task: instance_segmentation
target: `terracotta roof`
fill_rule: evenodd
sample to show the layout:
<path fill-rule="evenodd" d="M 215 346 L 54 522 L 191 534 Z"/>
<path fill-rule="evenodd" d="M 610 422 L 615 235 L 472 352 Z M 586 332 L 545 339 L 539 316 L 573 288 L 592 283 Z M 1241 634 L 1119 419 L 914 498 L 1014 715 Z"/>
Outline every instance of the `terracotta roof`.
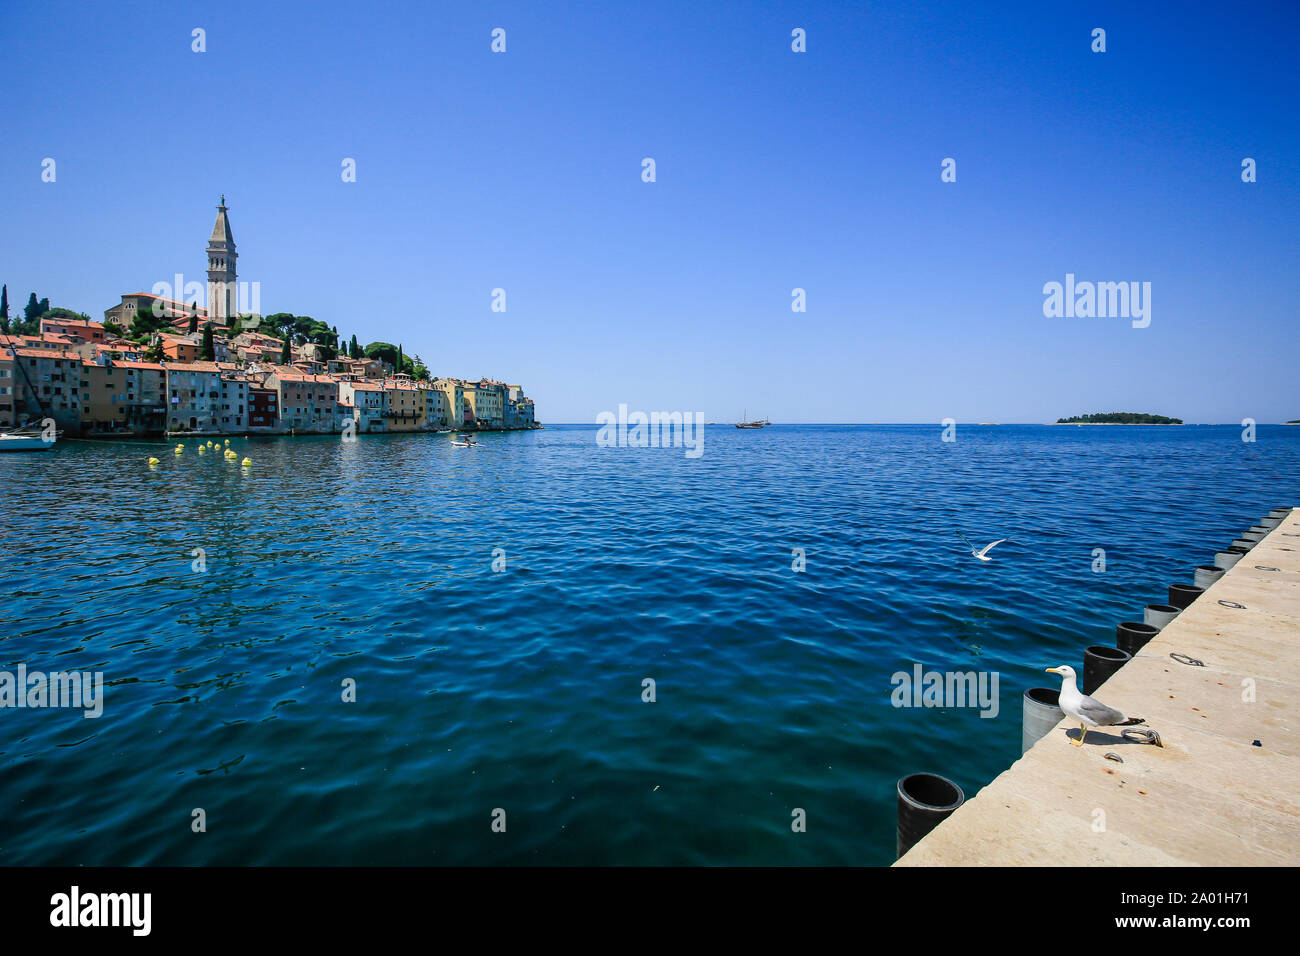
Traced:
<path fill-rule="evenodd" d="M 123 298 L 141 297 L 153 299 L 159 301 L 178 304 L 184 306 L 188 309 L 189 304 L 179 300 L 170 299 L 151 293 L 137 292 L 139 293 L 128 293 Z M 195 314 L 202 315 L 206 314 L 206 307 L 200 307 Z"/>
<path fill-rule="evenodd" d="M 26 357 L 74 360 L 80 363 L 82 359 L 79 354 L 61 350 L 38 348 L 19 348 L 11 350 L 17 355 Z"/>
<path fill-rule="evenodd" d="M 214 362 L 200 361 L 202 362 L 169 364 L 165 367 L 170 371 L 203 372 L 219 372 L 220 370 Z"/>

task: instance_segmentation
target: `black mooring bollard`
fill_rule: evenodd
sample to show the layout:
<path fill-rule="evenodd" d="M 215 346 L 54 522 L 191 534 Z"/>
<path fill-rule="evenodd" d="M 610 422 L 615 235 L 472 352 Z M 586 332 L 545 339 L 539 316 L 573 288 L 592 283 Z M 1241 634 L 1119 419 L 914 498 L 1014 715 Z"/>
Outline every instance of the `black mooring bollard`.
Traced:
<path fill-rule="evenodd" d="M 1168 587 L 1169 604 L 1184 611 L 1192 603 L 1203 593 L 1203 588 L 1192 585 L 1175 584 Z"/>
<path fill-rule="evenodd" d="M 1131 654 L 1118 648 L 1101 645 L 1093 645 L 1086 648 L 1084 653 L 1083 694 L 1090 695 L 1121 667 L 1131 659 Z"/>
<path fill-rule="evenodd" d="M 1135 656 L 1137 652 L 1159 633 L 1159 628 L 1151 625 L 1139 622 L 1121 622 L 1116 629 L 1116 647 L 1131 656 Z"/>
<path fill-rule="evenodd" d="M 964 802 L 964 794 L 957 784 L 939 775 L 927 773 L 914 773 L 901 778 L 897 784 L 897 856 L 900 858 Z"/>

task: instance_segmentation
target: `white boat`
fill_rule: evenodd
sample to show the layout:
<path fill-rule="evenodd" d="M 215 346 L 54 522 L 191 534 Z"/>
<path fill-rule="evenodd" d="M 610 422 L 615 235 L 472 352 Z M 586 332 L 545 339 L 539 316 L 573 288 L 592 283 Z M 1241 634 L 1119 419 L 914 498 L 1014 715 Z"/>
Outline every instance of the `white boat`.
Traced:
<path fill-rule="evenodd" d="M 15 451 L 39 451 L 48 450 L 53 447 L 54 441 L 45 441 L 39 434 L 27 433 L 16 433 L 0 432 L 0 452 Z"/>

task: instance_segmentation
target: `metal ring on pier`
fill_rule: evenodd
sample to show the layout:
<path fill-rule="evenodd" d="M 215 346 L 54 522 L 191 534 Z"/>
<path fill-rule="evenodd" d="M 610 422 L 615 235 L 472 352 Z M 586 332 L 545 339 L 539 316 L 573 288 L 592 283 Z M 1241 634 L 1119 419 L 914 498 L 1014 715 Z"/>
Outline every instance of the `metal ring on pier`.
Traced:
<path fill-rule="evenodd" d="M 964 793 L 956 783 L 937 774 L 913 773 L 899 779 L 897 786 L 897 857 L 901 857 L 964 802 Z"/>
<path fill-rule="evenodd" d="M 1171 652 L 1169 656 L 1177 662 L 1187 665 L 1205 667 L 1204 662 L 1200 660 L 1181 653 Z"/>
<path fill-rule="evenodd" d="M 1265 571 L 1276 572 L 1281 570 L 1279 568 L 1270 566 L 1256 565 L 1254 569 Z"/>
<path fill-rule="evenodd" d="M 1154 744 L 1155 746 L 1163 748 L 1163 744 L 1159 734 L 1155 731 L 1150 729 L 1126 729 L 1121 732 L 1122 738 L 1136 743 L 1147 744 Z"/>
<path fill-rule="evenodd" d="M 1115 762 L 1124 763 L 1123 758 L 1119 755 L 1113 752 L 1109 752 L 1104 755 L 1105 759 L 1110 760 Z"/>
<path fill-rule="evenodd" d="M 1217 603 L 1222 606 L 1233 609 L 1247 609 L 1245 605 L 1232 601 L 1228 601 L 1220 599 Z"/>

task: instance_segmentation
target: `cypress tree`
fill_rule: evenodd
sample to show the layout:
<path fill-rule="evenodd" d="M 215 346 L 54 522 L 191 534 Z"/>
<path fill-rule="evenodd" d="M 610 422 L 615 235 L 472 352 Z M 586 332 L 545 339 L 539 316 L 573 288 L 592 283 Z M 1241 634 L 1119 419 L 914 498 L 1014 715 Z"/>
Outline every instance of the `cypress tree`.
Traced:
<path fill-rule="evenodd" d="M 0 318 L 8 321 L 9 315 L 9 310 L 7 294 L 7 284 L 0 287 Z"/>
<path fill-rule="evenodd" d="M 34 292 L 29 294 L 29 299 L 24 311 L 24 318 L 29 321 L 39 315 L 39 305 Z"/>
<path fill-rule="evenodd" d="M 208 361 L 215 361 L 215 352 L 212 326 L 210 322 L 204 325 L 201 349 L 201 355 L 203 360 Z"/>
<path fill-rule="evenodd" d="M 290 340 L 286 337 L 283 344 L 279 364 L 284 365 L 289 365 L 291 361 L 291 351 Z"/>

